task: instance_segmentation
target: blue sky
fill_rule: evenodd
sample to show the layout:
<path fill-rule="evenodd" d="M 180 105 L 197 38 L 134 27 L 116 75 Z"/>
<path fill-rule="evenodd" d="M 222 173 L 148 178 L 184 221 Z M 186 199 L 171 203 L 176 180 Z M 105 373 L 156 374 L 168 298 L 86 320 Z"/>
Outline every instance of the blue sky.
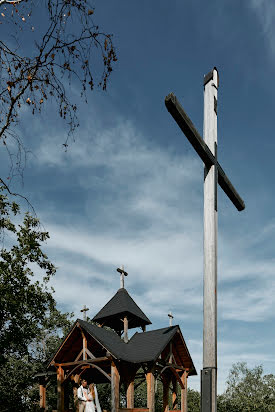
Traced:
<path fill-rule="evenodd" d="M 123 263 L 129 274 L 126 280 L 126 288 L 153 323 L 152 329 L 169 325 L 167 314 L 171 309 L 183 333 L 198 372 L 202 366 L 203 194 L 203 165 L 191 146 L 165 108 L 164 97 L 173 91 L 198 129 L 202 134 L 203 114 L 203 75 L 217 65 L 221 82 L 218 94 L 218 133 L 219 161 L 246 203 L 246 211 L 239 213 L 219 189 L 218 301 L 218 389 L 222 393 L 231 364 L 245 360 L 249 366 L 263 364 L 265 373 L 274 373 L 275 256 L 274 129 L 275 5 L 267 0 L 235 1 L 141 1 L 136 2 L 95 0 L 95 21 L 107 32 L 113 33 L 118 57 L 118 61 L 106 92 L 96 90 L 91 94 L 87 105 L 77 100 L 81 124 L 76 133 L 76 139 L 65 153 L 62 147 L 66 134 L 64 124 L 55 116 L 55 109 L 49 106 L 41 117 L 31 117 L 27 109 L 23 111 L 20 132 L 32 154 L 28 156 L 23 188 L 14 180 L 13 185 L 21 188 L 30 199 L 51 237 L 45 249 L 59 269 L 53 282 L 59 307 L 64 310 L 73 310 L 78 317 L 83 303 L 90 307 L 89 316 L 94 315 L 119 288 L 119 278 L 116 267 Z M 1 175 L 8 175 L 9 162 L 1 149 Z M 199 377 L 191 377 L 188 385 L 199 390 Z M 78 99 L 77 85 L 72 84 L 72 94 Z"/>

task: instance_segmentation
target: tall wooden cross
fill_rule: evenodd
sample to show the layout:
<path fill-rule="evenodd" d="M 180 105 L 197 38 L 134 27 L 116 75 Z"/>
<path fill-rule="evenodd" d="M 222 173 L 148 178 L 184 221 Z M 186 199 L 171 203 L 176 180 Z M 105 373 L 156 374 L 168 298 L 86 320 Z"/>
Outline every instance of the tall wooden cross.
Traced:
<path fill-rule="evenodd" d="M 204 179 L 204 315 L 203 338 L 203 369 L 201 372 L 201 394 L 202 398 L 201 407 L 201 412 L 216 412 L 217 408 L 217 292 L 217 185 L 219 185 L 227 195 L 238 210 L 241 211 L 245 208 L 245 204 L 228 178 L 222 168 L 217 159 L 217 94 L 219 83 L 218 70 L 215 68 L 204 77 L 204 141 L 185 112 L 175 96 L 171 93 L 165 99 L 165 103 L 166 107 L 202 160 L 205 164 Z"/>
<path fill-rule="evenodd" d="M 84 304 L 83 309 L 81 309 L 81 311 L 83 314 L 83 320 L 86 321 L 87 319 L 86 312 L 90 309 L 86 307 L 86 304 L 85 306 Z"/>
<path fill-rule="evenodd" d="M 121 273 L 120 274 L 120 287 L 123 288 L 124 288 L 124 277 L 129 275 L 128 274 L 124 269 L 124 267 L 122 264 L 121 268 L 117 268 L 117 272 Z"/>

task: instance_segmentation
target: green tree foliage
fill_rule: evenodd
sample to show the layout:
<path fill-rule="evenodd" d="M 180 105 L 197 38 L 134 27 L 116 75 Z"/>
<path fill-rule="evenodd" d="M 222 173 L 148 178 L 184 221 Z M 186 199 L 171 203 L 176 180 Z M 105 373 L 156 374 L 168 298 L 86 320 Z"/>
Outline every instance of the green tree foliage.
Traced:
<path fill-rule="evenodd" d="M 233 365 L 228 378 L 226 391 L 220 398 L 219 412 L 275 412 L 275 375 L 264 375 L 262 366 L 256 366 L 250 369 L 246 363 L 238 363 Z"/>
<path fill-rule="evenodd" d="M 49 281 L 55 273 L 55 268 L 41 248 L 41 244 L 49 238 L 49 233 L 40 230 L 39 220 L 27 213 L 21 220 L 19 207 L 16 203 L 10 202 L 1 190 L 0 195 L 0 231 L 2 239 L 2 248 L 0 252 L 0 390 L 1 412 L 14 410 L 14 405 L 21 411 L 31 411 L 38 397 L 37 385 L 33 379 L 34 374 L 42 368 L 43 364 L 56 347 L 63 333 L 66 332 L 71 323 L 68 314 L 62 314 L 57 310 L 55 301 L 52 295 L 53 291 L 49 286 Z"/>
<path fill-rule="evenodd" d="M 188 388 L 188 397 L 187 395 L 188 411 L 191 412 L 200 412 L 200 394 L 198 391 Z"/>

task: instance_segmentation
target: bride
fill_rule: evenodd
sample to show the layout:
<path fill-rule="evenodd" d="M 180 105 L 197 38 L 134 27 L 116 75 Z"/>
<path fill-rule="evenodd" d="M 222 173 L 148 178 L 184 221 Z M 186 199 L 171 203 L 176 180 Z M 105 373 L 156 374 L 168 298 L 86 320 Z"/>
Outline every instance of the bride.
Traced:
<path fill-rule="evenodd" d="M 89 392 L 87 396 L 86 395 L 87 400 L 85 410 L 85 412 L 101 412 L 101 408 L 99 403 L 97 391 L 96 387 L 94 384 L 90 384 L 89 387 Z"/>

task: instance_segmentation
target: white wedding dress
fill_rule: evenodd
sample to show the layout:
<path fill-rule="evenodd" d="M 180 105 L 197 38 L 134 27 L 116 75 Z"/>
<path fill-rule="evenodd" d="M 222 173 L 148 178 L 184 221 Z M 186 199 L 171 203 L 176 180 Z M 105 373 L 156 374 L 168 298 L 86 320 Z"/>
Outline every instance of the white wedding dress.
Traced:
<path fill-rule="evenodd" d="M 88 399 L 91 401 L 87 401 L 85 407 L 85 412 L 95 412 L 95 407 L 92 395 L 89 392 L 88 397 Z"/>
<path fill-rule="evenodd" d="M 88 394 L 88 399 L 92 400 L 89 402 L 87 401 L 86 403 L 85 412 L 95 412 L 95 405 L 96 403 L 96 408 L 97 412 L 102 412 L 101 409 L 98 397 L 98 394 L 96 386 L 94 386 L 95 398 L 95 400 L 94 401 L 93 397 L 91 393 Z M 95 403 L 93 402 L 95 401 Z"/>

